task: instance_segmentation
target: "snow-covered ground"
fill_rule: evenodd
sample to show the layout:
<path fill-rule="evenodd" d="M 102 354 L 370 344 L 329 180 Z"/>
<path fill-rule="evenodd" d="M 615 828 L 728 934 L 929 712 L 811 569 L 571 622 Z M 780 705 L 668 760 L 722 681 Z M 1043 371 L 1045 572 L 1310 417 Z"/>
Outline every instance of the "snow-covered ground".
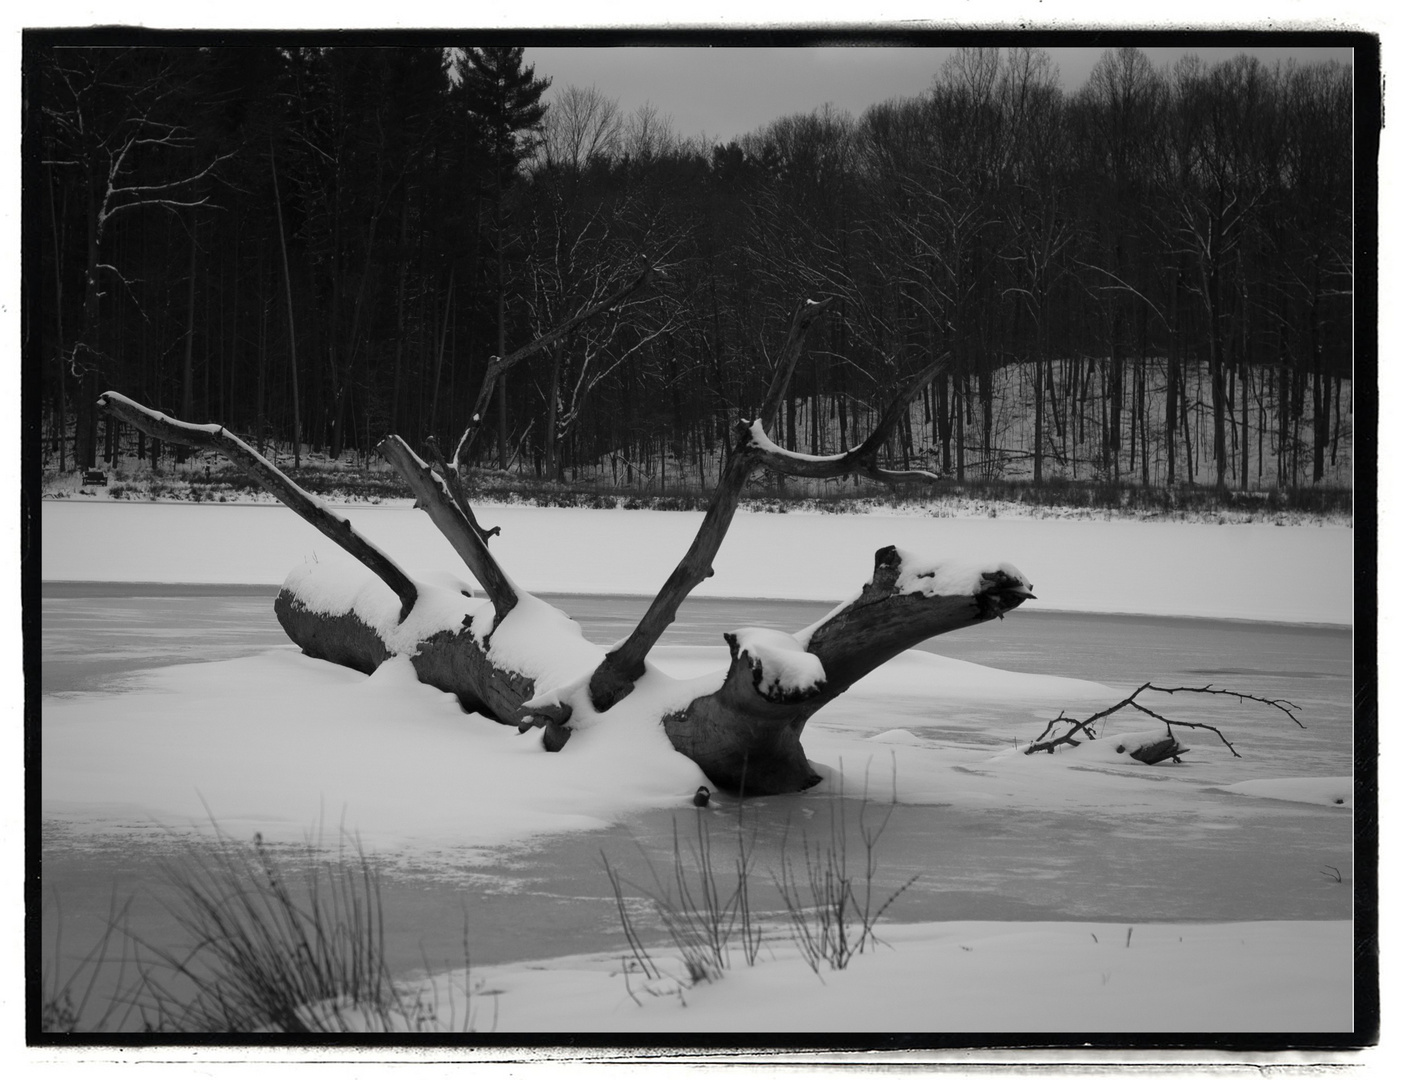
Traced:
<path fill-rule="evenodd" d="M 425 995 L 479 1031 L 526 1032 L 791 1032 L 833 1034 L 846 1031 L 891 1032 L 1291 1032 L 1352 1027 L 1352 932 L 1347 921 L 1129 925 L 1080 922 L 963 922 L 886 925 L 881 946 L 854 958 L 845 970 L 813 972 L 785 942 L 766 948 L 752 968 L 738 955 L 721 979 L 691 986 L 685 971 L 669 966 L 654 980 L 631 970 L 616 953 L 470 969 L 466 1001 L 464 972 L 432 980 Z"/>
<path fill-rule="evenodd" d="M 319 820 L 356 832 L 369 852 L 421 867 L 491 862 L 507 843 L 595 830 L 639 812 L 682 806 L 704 777 L 627 701 L 556 754 L 542 754 L 535 737 L 464 715 L 452 697 L 417 683 L 407 661 L 392 660 L 370 677 L 304 657 L 291 645 L 235 660 L 163 668 L 135 674 L 121 690 L 47 695 L 43 702 L 42 793 L 45 820 L 94 839 L 154 833 L 215 817 L 232 836 L 299 841 Z M 813 974 L 784 942 L 750 968 L 738 962 L 716 983 L 630 982 L 618 953 L 474 969 L 470 980 L 478 1030 L 625 1031 L 695 1030 L 1182 1031 L 1346 1030 L 1352 1023 L 1351 929 L 1347 920 L 1215 924 L 978 922 L 883 925 L 881 949 L 855 957 L 846 971 Z M 903 805 L 951 807 L 953 814 L 1071 814 L 1125 829 L 1197 819 L 1213 830 L 1241 830 L 1288 803 L 1347 828 L 1354 797 L 1350 777 L 1305 760 L 1298 771 L 1237 782 L 1194 765 L 1144 767 L 1119 748 L 1157 724 L 1146 719 L 1109 724 L 1111 739 L 1076 752 L 1029 756 L 1002 745 L 1033 734 L 1060 709 L 1093 711 L 1122 695 L 1098 683 L 1005 671 L 912 651 L 868 677 L 810 723 L 803 743 L 826 777 L 805 799 L 892 794 Z M 1351 623 L 1352 532 L 1347 528 L 921 517 L 740 514 L 702 595 L 841 600 L 868 578 L 874 551 L 887 543 L 927 555 L 1009 561 L 1033 581 L 1041 608 L 1334 624 Z M 345 557 L 287 510 L 272 507 L 44 503 L 43 578 L 56 581 L 280 583 L 291 568 Z M 685 549 L 698 514 L 496 507 L 484 523 L 504 527 L 495 547 L 511 576 L 533 592 L 653 593 Z M 455 571 L 455 556 L 419 511 L 362 506 L 345 511 L 355 525 L 414 573 Z M 663 647 L 651 655 L 661 684 L 706 676 L 727 662 L 721 647 Z M 1215 754 L 1224 753 L 1210 733 L 1178 734 Z"/>

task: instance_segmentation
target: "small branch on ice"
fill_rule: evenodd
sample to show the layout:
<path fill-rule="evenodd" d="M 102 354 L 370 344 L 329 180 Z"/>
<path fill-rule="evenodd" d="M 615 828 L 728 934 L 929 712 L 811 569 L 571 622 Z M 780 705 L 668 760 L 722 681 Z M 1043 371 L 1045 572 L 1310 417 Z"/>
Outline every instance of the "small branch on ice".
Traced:
<path fill-rule="evenodd" d="M 109 391 L 100 396 L 97 405 L 154 438 L 191 447 L 216 450 L 253 473 L 262 487 L 371 570 L 389 586 L 401 601 L 400 618 L 403 622 L 418 599 L 417 588 L 407 575 L 383 552 L 355 531 L 349 522 L 332 511 L 318 498 L 303 489 L 261 455 L 223 427 L 217 424 L 197 425 L 176 420 L 158 411 L 147 408 L 118 393 Z"/>
<path fill-rule="evenodd" d="M 1182 749 L 1173 737 L 1173 726 L 1213 731 L 1235 757 L 1241 757 L 1219 728 L 1210 724 L 1170 719 L 1138 703 L 1135 699 L 1146 690 L 1165 694 L 1190 693 L 1236 697 L 1240 701 L 1257 702 L 1278 709 L 1299 726 L 1306 727 L 1294 714 L 1300 707 L 1283 699 L 1273 699 L 1232 690 L 1210 687 L 1162 687 L 1146 682 L 1116 704 L 1089 717 L 1081 719 L 1066 717 L 1064 711 L 1056 718 L 1048 722 L 1046 727 L 1024 752 L 1029 755 L 1040 752 L 1052 753 L 1060 745 L 1081 746 L 1076 734 L 1083 734 L 1088 742 L 1098 738 L 1092 726 L 1096 722 L 1126 708 L 1132 708 L 1165 724 L 1169 739 L 1131 754 L 1149 765 L 1170 757 L 1176 762 Z M 1064 731 L 1057 731 L 1062 723 L 1068 725 Z"/>

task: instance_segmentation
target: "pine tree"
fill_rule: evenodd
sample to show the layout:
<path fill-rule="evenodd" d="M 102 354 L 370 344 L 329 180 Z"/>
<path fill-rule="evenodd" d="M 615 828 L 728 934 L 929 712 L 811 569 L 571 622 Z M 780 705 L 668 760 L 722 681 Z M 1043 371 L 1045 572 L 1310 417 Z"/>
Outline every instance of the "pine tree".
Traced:
<path fill-rule="evenodd" d="M 533 65 L 523 66 L 523 47 L 492 46 L 487 48 L 465 48 L 456 63 L 460 99 L 471 126 L 471 133 L 488 154 L 495 216 L 495 275 L 497 299 L 498 355 L 504 355 L 505 349 L 504 199 L 520 164 L 533 150 L 534 138 L 548 109 L 540 99 L 551 83 L 551 78 L 535 79 Z M 507 467 L 507 413 L 505 380 L 501 378 L 498 387 L 498 452 L 500 469 Z"/>

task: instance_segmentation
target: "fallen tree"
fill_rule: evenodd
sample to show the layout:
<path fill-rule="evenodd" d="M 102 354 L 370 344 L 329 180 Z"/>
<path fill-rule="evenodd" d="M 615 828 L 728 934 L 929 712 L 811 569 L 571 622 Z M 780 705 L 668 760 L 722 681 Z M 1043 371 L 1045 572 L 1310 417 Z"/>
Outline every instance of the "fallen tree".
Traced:
<path fill-rule="evenodd" d="M 481 527 L 467 499 L 463 465 L 479 432 L 478 410 L 448 463 L 431 443 L 429 464 L 397 436 L 388 436 L 377 449 L 411 488 L 418 504 L 458 553 L 486 595 L 417 582 L 334 512 L 220 425 L 184 423 L 109 391 L 98 406 L 157 439 L 220 452 L 252 472 L 263 487 L 351 554 L 370 575 L 310 564 L 291 571 L 274 602 L 277 617 L 290 638 L 307 654 L 370 673 L 391 656 L 407 656 L 421 681 L 456 695 L 464 708 L 527 731 L 539 728 L 544 749 L 560 751 L 574 732 L 610 722 L 612 710 L 649 682 L 648 708 L 675 749 L 697 763 L 716 786 L 743 794 L 772 794 L 805 790 L 819 779 L 802 750 L 801 733 L 810 716 L 888 659 L 930 637 L 999 617 L 1033 596 L 1030 584 L 1014 567 L 1001 563 L 966 566 L 917 558 L 889 546 L 877 552 L 871 577 L 856 597 L 796 635 L 745 627 L 726 635 L 732 662 L 719 676 L 685 683 L 665 679 L 646 659 L 688 594 L 709 575 L 749 477 L 760 468 L 792 476 L 832 478 L 860 475 L 885 482 L 932 477 L 929 473 L 880 468 L 878 455 L 914 397 L 947 367 L 946 356 L 933 361 L 888 405 L 871 437 L 844 454 L 807 456 L 780 449 L 768 436 L 808 332 L 829 304 L 807 301 L 797 309 L 757 419 L 739 422 L 727 462 L 695 539 L 632 633 L 608 652 L 588 642 L 569 617 L 515 585 L 495 559 L 487 543 L 498 530 Z M 478 399 L 487 402 L 495 381 L 508 367 L 564 335 L 562 326 L 489 366 Z M 648 267 L 611 301 L 616 303 L 652 277 Z M 568 320 L 573 326 L 609 307 L 605 302 Z"/>

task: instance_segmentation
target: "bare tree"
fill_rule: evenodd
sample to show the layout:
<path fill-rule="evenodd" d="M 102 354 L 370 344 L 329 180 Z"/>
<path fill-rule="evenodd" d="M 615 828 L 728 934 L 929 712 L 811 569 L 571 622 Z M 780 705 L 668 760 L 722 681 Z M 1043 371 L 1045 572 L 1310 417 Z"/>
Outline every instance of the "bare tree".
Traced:
<path fill-rule="evenodd" d="M 618 102 L 606 96 L 594 86 L 586 88 L 569 86 L 554 98 L 544 119 L 540 147 L 541 159 L 545 164 L 575 173 L 581 172 L 594 162 L 610 162 L 619 152 L 625 127 Z"/>
<path fill-rule="evenodd" d="M 208 187 L 200 188 L 235 151 L 200 156 L 192 129 L 176 120 L 196 78 L 180 51 L 139 49 L 52 49 L 43 64 L 45 129 L 44 165 L 72 175 L 85 208 L 86 230 L 82 317 L 75 333 L 64 336 L 64 368 L 81 386 L 74 466 L 91 468 L 95 461 L 97 412 L 91 407 L 100 381 L 113 377 L 103 333 L 101 300 L 110 287 L 129 297 L 133 284 L 107 256 L 107 243 L 115 223 L 148 209 L 185 217 L 195 209 L 212 203 Z"/>

